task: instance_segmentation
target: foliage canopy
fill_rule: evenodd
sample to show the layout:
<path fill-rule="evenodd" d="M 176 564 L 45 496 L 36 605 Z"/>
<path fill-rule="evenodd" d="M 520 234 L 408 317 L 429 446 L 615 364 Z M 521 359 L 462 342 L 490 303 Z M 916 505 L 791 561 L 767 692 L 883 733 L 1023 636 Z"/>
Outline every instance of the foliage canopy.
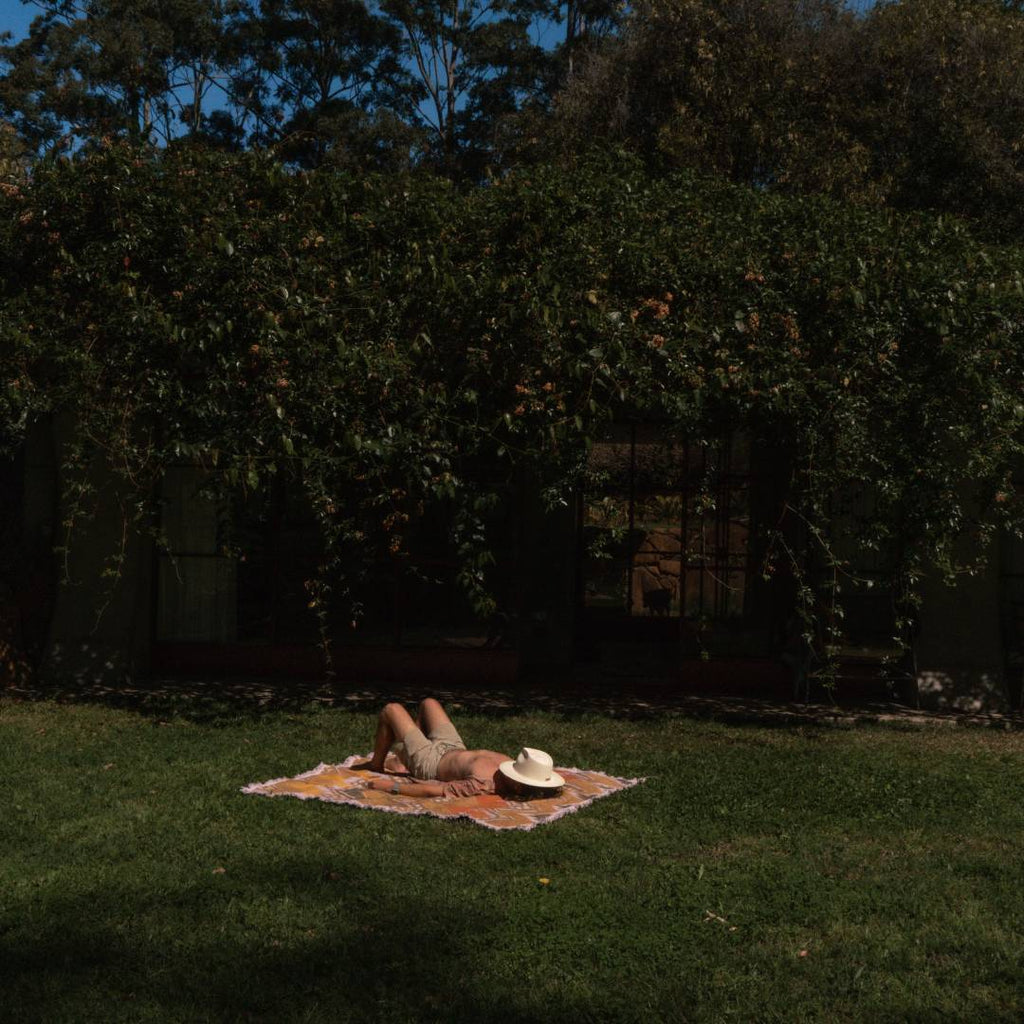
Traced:
<path fill-rule="evenodd" d="M 589 445 L 611 418 L 654 418 L 696 443 L 739 430 L 788 451 L 791 464 L 781 515 L 805 524 L 808 550 L 781 543 L 770 550 L 801 565 L 833 529 L 834 496 L 857 487 L 871 491 L 875 511 L 858 525 L 861 545 L 895 545 L 902 582 L 911 584 L 929 565 L 956 572 L 955 543 L 966 534 L 984 541 L 999 524 L 1020 530 L 1024 509 L 1013 480 L 1024 450 L 1024 284 L 1020 252 L 979 244 L 960 222 L 871 211 L 815 198 L 788 198 L 684 173 L 653 179 L 632 159 L 615 157 L 567 170 L 540 166 L 464 192 L 431 175 L 360 177 L 329 171 L 292 174 L 255 155 L 229 156 L 108 146 L 82 158 L 41 163 L 28 181 L 0 185 L 0 443 L 11 452 L 34 417 L 58 412 L 74 418 L 78 440 L 68 455 L 69 523 L 89 509 L 88 468 L 98 457 L 123 481 L 138 525 L 151 524 L 156 481 L 171 464 L 199 463 L 223 493 L 256 490 L 281 474 L 303 489 L 326 540 L 321 587 L 352 587 L 372 556 L 401 558 L 409 527 L 428 505 L 444 505 L 460 539 L 464 584 L 485 609 L 488 539 L 482 521 L 502 479 L 528 473 L 554 504 L 580 481 Z"/>
<path fill-rule="evenodd" d="M 560 152 L 574 153 L 600 138 L 631 147 L 656 166 L 692 167 L 737 181 L 794 193 L 821 193 L 869 204 L 952 213 L 973 219 L 990 238 L 1014 242 L 1022 228 L 1019 197 L 1024 181 L 1024 152 L 1020 145 L 1024 112 L 1024 18 L 1018 6 L 991 0 L 907 0 L 875 4 L 858 14 L 838 0 L 645 0 L 635 6 L 623 32 L 592 53 L 580 72 L 556 98 L 553 137 Z"/>

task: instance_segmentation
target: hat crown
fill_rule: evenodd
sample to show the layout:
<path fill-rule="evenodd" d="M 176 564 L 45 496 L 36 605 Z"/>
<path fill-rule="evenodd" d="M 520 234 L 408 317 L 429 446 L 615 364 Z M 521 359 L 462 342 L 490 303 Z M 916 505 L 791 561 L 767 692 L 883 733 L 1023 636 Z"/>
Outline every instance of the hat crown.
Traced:
<path fill-rule="evenodd" d="M 553 790 L 562 786 L 565 780 L 555 772 L 552 757 L 545 752 L 534 748 L 522 747 L 514 761 L 508 760 L 499 765 L 499 771 L 512 781 L 545 790 Z"/>
<path fill-rule="evenodd" d="M 528 779 L 541 783 L 547 782 L 551 778 L 553 767 L 553 760 L 546 752 L 532 748 L 523 747 L 517 757 L 515 763 L 515 768 L 518 773 Z"/>

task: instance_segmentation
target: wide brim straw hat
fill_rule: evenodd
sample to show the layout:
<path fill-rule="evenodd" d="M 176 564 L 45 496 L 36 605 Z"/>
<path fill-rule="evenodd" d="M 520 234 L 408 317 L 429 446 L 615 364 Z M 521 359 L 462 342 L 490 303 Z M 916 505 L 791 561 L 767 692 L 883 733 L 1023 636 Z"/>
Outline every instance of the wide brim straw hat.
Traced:
<path fill-rule="evenodd" d="M 533 787 L 554 789 L 564 785 L 564 779 L 553 770 L 553 761 L 549 754 L 538 749 L 522 747 L 514 762 L 511 760 L 500 763 L 499 769 L 505 776 L 517 782 Z"/>

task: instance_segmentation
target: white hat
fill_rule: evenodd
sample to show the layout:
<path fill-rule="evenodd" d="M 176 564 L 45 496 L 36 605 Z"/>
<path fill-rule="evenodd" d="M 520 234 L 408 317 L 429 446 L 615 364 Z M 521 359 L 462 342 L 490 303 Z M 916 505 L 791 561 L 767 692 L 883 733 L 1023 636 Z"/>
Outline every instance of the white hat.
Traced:
<path fill-rule="evenodd" d="M 553 771 L 553 761 L 549 754 L 541 750 L 523 747 L 514 761 L 509 760 L 500 764 L 499 769 L 506 777 L 529 786 L 540 788 L 557 788 L 564 784 L 563 778 Z"/>

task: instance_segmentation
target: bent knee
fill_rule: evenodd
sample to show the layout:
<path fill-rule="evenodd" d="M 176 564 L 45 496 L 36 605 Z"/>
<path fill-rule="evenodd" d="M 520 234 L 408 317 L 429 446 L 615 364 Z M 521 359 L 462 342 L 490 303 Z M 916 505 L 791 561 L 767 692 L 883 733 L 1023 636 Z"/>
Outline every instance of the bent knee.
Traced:
<path fill-rule="evenodd" d="M 380 717 L 384 718 L 388 717 L 396 711 L 404 711 L 404 707 L 399 703 L 395 702 L 391 702 L 386 704 L 380 713 Z"/>
<path fill-rule="evenodd" d="M 432 709 L 440 709 L 441 707 L 440 703 L 435 698 L 429 697 L 422 700 L 419 705 L 419 709 L 422 711 L 426 711 Z"/>

